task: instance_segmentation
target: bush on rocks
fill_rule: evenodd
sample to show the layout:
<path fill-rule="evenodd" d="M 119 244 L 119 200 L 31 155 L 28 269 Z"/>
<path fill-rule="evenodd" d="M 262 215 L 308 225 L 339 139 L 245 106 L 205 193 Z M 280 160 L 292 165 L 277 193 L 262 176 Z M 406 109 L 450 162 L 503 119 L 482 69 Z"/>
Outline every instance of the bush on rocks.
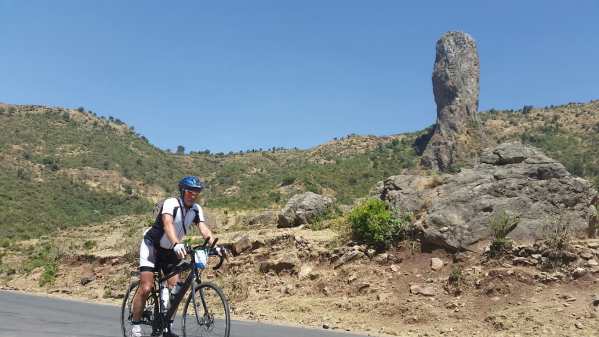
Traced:
<path fill-rule="evenodd" d="M 404 214 L 399 218 L 395 218 L 386 203 L 379 199 L 368 199 L 353 209 L 349 214 L 348 219 L 351 226 L 354 239 L 368 244 L 380 249 L 388 248 L 394 242 L 403 239 L 412 228 L 411 218 L 411 214 Z"/>

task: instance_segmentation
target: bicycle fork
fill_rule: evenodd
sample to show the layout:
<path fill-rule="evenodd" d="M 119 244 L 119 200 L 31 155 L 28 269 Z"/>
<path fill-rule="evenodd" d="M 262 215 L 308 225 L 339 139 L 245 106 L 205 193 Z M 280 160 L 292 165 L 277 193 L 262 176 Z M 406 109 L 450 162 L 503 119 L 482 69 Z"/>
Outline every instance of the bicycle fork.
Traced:
<path fill-rule="evenodd" d="M 203 295 L 203 290 L 204 289 L 200 288 L 200 297 L 204 311 L 204 315 L 200 316 L 198 310 L 198 306 L 195 298 L 196 288 L 195 281 L 192 285 L 192 298 L 196 320 L 199 326 L 200 325 L 210 325 L 211 322 L 205 318 L 209 318 L 209 315 L 207 305 L 204 294 Z"/>

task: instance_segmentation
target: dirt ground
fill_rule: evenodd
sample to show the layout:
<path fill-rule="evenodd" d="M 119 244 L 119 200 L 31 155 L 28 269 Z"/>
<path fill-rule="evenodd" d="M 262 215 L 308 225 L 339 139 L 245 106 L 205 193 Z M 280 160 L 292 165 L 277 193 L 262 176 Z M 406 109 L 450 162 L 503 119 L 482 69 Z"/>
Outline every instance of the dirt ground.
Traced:
<path fill-rule="evenodd" d="M 233 318 L 365 333 L 370 335 L 423 336 L 599 336 L 599 270 L 590 260 L 598 260 L 599 240 L 588 240 L 575 243 L 587 256 L 580 258 L 566 269 L 544 270 L 511 257 L 497 260 L 487 259 L 480 253 L 451 254 L 441 250 L 422 252 L 416 244 L 382 253 L 376 253 L 353 243 L 341 244 L 334 231 L 326 230 L 316 231 L 304 228 L 286 229 L 259 227 L 253 228 L 223 229 L 218 232 L 222 242 L 234 242 L 242 235 L 246 235 L 250 244 L 242 254 L 231 258 L 220 272 L 206 272 L 203 278 L 221 284 L 230 300 Z M 25 272 L 28 251 L 45 239 L 20 242 L 14 249 L 1 251 L 3 271 L 0 275 L 0 287 L 10 289 L 119 304 L 136 263 L 135 250 L 129 247 L 136 245 L 146 224 L 139 218 L 122 218 L 106 224 L 61 232 L 48 240 L 61 249 L 55 281 L 39 286 L 44 269 L 43 265 Z M 574 265 L 582 267 L 573 275 Z"/>

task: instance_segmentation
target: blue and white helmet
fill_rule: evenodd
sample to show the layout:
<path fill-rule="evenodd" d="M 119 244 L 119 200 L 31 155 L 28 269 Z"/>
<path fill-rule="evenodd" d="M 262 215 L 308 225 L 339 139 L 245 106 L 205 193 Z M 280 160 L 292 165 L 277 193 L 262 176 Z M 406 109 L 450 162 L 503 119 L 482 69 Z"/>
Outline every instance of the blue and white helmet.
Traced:
<path fill-rule="evenodd" d="M 189 190 L 199 192 L 203 191 L 204 185 L 197 176 L 186 176 L 179 181 L 178 186 L 181 193 L 182 194 L 184 189 L 185 190 Z"/>

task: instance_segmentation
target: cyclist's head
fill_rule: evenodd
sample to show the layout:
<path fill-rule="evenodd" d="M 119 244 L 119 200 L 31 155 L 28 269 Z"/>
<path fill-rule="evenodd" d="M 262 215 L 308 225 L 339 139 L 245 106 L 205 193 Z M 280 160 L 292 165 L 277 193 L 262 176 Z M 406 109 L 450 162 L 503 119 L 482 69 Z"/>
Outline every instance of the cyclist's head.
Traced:
<path fill-rule="evenodd" d="M 185 201 L 193 201 L 199 192 L 203 190 L 204 186 L 198 177 L 194 176 L 186 176 L 180 180 L 178 185 L 181 198 Z M 190 198 L 186 198 L 186 190 L 188 193 Z"/>

